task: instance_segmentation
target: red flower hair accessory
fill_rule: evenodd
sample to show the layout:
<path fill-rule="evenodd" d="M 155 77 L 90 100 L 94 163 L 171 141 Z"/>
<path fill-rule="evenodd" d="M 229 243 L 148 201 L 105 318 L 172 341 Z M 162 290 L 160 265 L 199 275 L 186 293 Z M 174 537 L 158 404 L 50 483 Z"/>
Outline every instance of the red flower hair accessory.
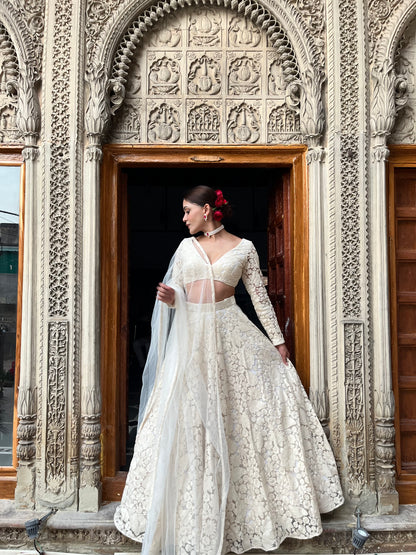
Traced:
<path fill-rule="evenodd" d="M 221 221 L 223 217 L 223 213 L 219 210 L 216 210 L 213 215 L 213 219 L 217 221 Z"/>
<path fill-rule="evenodd" d="M 215 206 L 220 209 L 221 209 L 221 207 L 229 203 L 228 202 L 225 198 L 224 200 L 223 194 L 221 190 L 215 190 L 217 197 L 215 201 Z"/>

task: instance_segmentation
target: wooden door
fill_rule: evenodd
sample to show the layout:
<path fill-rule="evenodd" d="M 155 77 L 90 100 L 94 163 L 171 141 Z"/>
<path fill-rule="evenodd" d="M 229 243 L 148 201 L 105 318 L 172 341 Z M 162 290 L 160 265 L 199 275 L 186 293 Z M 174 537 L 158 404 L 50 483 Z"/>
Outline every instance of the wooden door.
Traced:
<path fill-rule="evenodd" d="M 270 193 L 269 202 L 268 233 L 268 293 L 276 312 L 280 327 L 285 337 L 292 361 L 295 362 L 294 354 L 293 319 L 292 293 L 291 280 L 292 273 L 291 260 L 290 208 L 290 176 L 287 171 L 281 175 L 280 181 Z"/>
<path fill-rule="evenodd" d="M 416 167 L 396 168 L 390 187 L 389 201 L 390 223 L 391 315 L 392 341 L 392 361 L 394 388 L 396 404 L 396 441 L 397 487 L 401 504 L 416 503 Z"/>

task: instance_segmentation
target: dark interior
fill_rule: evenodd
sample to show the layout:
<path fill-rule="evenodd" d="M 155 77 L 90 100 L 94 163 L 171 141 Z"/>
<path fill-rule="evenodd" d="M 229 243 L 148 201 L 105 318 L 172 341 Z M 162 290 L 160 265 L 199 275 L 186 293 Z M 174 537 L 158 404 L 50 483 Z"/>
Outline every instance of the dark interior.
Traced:
<path fill-rule="evenodd" d="M 137 428 L 137 416 L 142 373 L 150 340 L 150 322 L 158 282 L 162 281 L 170 260 L 181 240 L 189 235 L 183 221 L 182 199 L 185 191 L 196 185 L 203 184 L 222 189 L 233 210 L 233 218 L 223 223 L 229 232 L 253 241 L 259 254 L 261 269 L 267 276 L 267 243 L 268 197 L 281 178 L 282 170 L 277 168 L 240 168 L 126 168 L 128 194 L 129 264 L 128 272 L 129 290 L 128 308 L 129 316 L 128 382 L 128 413 L 127 464 L 121 470 L 127 470 L 131 460 Z M 244 286 L 240 283 L 236 291 L 236 301 L 250 318 L 260 326 Z"/>

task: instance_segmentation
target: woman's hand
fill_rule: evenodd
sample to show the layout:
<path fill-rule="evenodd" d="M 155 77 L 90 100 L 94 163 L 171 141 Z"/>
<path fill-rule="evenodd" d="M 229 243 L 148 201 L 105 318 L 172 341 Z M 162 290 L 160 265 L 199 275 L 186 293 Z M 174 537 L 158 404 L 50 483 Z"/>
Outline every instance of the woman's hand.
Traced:
<path fill-rule="evenodd" d="M 175 302 L 175 290 L 172 288 L 162 283 L 159 283 L 157 287 L 157 294 L 156 298 L 160 301 L 165 303 L 171 306 L 174 306 Z"/>
<path fill-rule="evenodd" d="M 276 346 L 276 347 L 280 354 L 285 365 L 288 365 L 288 360 L 290 356 L 290 354 L 285 343 L 281 344 Z"/>

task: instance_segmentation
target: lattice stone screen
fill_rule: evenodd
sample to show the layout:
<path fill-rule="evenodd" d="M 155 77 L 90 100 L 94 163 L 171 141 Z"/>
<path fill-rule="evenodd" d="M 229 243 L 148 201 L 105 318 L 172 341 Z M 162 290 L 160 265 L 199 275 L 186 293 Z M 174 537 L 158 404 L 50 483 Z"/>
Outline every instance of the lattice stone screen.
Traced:
<path fill-rule="evenodd" d="M 294 80 L 290 84 L 284 74 L 284 60 L 268 40 L 267 35 L 248 18 L 221 7 L 197 7 L 182 9 L 161 19 L 148 34 L 134 55 L 126 85 L 126 96 L 123 105 L 116 114 L 112 123 L 109 141 L 123 143 L 202 144 L 248 144 L 301 142 L 299 114 L 299 88 Z"/>

